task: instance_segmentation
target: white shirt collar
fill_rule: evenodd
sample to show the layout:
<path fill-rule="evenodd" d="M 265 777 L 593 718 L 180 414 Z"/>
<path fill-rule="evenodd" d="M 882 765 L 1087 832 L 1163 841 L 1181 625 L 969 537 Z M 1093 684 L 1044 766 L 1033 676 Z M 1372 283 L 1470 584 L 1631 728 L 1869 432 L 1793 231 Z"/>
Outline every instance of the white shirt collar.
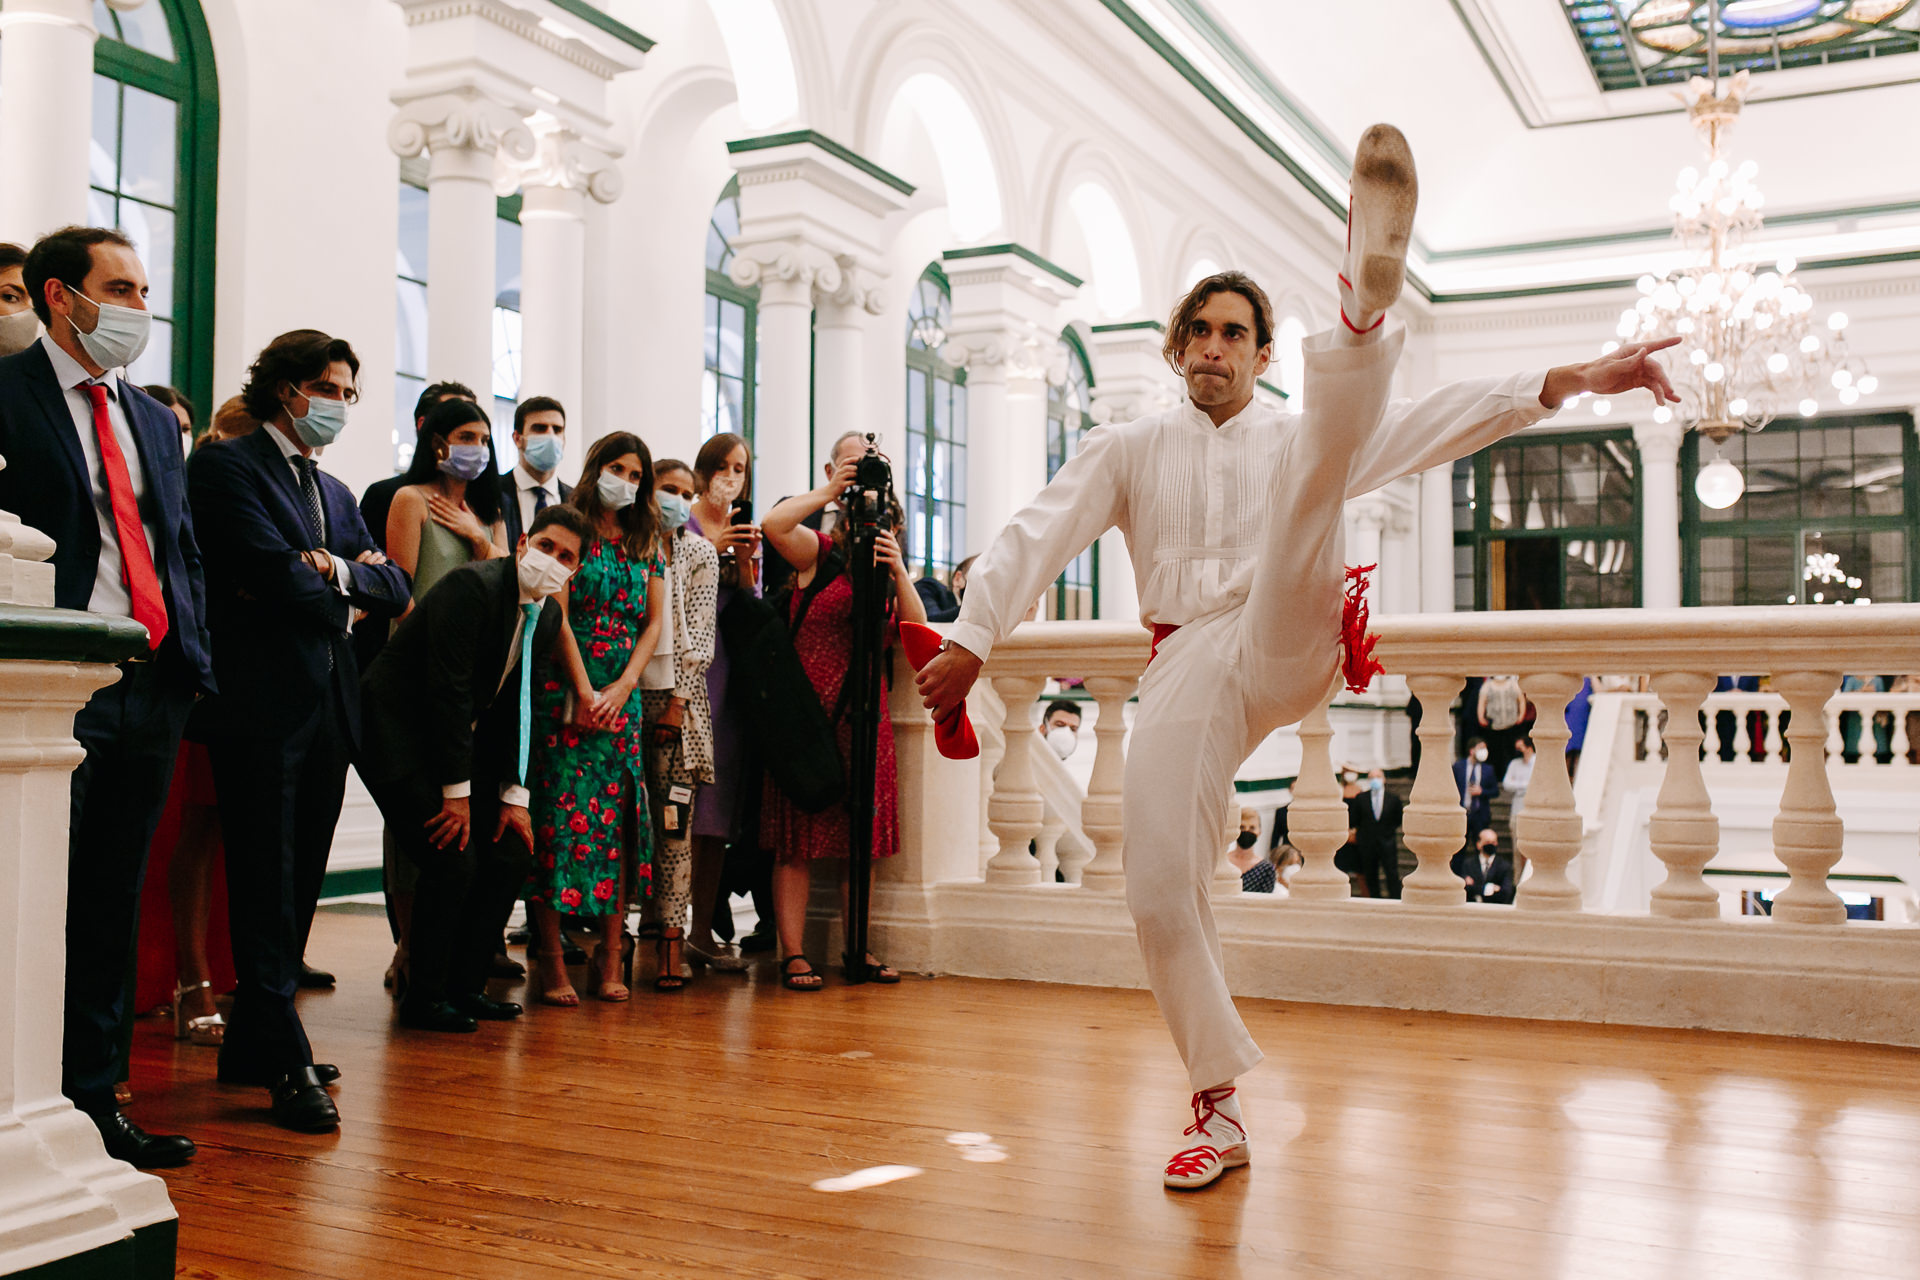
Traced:
<path fill-rule="evenodd" d="M 63 390 L 70 390 L 94 380 L 82 365 L 56 343 L 49 334 L 43 332 L 39 341 L 51 360 L 56 380 Z M 114 370 L 107 370 L 100 380 L 109 390 L 109 394 L 117 398 L 117 389 L 114 385 Z"/>
<path fill-rule="evenodd" d="M 273 423 L 265 423 L 258 429 L 271 439 L 289 462 L 296 462 L 303 457 L 298 446 L 288 439 L 286 435 Z"/>
<path fill-rule="evenodd" d="M 1180 408 L 1182 420 L 1190 425 L 1202 428 L 1210 433 L 1217 432 L 1223 433 L 1242 426 L 1254 423 L 1264 412 L 1258 401 L 1253 400 L 1236 415 L 1216 427 L 1212 419 L 1188 398 L 1183 398 Z"/>
<path fill-rule="evenodd" d="M 546 488 L 554 497 L 558 496 L 559 478 L 557 473 L 544 481 L 538 478 L 527 467 L 524 461 L 516 461 L 513 474 L 517 488 L 523 491 L 530 492 L 536 488 Z"/>

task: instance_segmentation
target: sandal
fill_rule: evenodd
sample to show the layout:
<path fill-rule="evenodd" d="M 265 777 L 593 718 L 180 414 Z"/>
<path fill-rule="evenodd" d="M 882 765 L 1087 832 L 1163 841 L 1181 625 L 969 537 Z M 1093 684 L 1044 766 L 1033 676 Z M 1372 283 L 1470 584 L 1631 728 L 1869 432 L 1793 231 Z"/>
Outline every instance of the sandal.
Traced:
<path fill-rule="evenodd" d="M 864 972 L 864 982 L 882 985 L 896 985 L 902 980 L 899 972 L 879 962 L 870 951 L 862 963 L 857 967 L 850 954 L 843 953 L 843 973 L 849 981 L 856 981 L 856 973 Z"/>
<path fill-rule="evenodd" d="M 783 985 L 790 991 L 819 991 L 825 982 L 820 974 L 812 970 L 810 963 L 803 954 L 795 954 L 782 959 L 780 963 Z M 810 966 L 805 972 L 792 971 L 791 965 L 796 961 Z"/>
<path fill-rule="evenodd" d="M 560 974 L 559 985 L 547 986 L 543 985 L 539 993 L 539 999 L 542 1004 L 554 1007 L 572 1008 L 578 1007 L 580 1000 L 567 975 L 564 963 L 564 950 L 536 952 L 536 979 L 551 966 Z"/>
<path fill-rule="evenodd" d="M 183 1001 L 185 996 L 201 990 L 207 990 L 211 1001 L 211 982 L 203 981 L 196 983 L 177 984 L 173 992 L 173 1015 L 177 1040 L 189 1040 L 198 1046 L 218 1046 L 223 1043 L 226 1024 L 224 1017 L 217 1011 L 207 1016 L 187 1018 L 183 1016 Z"/>
<path fill-rule="evenodd" d="M 656 944 L 658 971 L 653 986 L 657 992 L 678 992 L 685 988 L 687 979 L 683 971 L 682 951 L 684 935 L 681 929 L 663 930 Z"/>
<path fill-rule="evenodd" d="M 631 997 L 630 988 L 619 980 L 606 977 L 602 960 L 605 950 L 603 946 L 595 949 L 592 959 L 592 965 L 598 975 L 596 981 L 595 998 L 604 1002 L 617 1003 L 628 1001 Z"/>

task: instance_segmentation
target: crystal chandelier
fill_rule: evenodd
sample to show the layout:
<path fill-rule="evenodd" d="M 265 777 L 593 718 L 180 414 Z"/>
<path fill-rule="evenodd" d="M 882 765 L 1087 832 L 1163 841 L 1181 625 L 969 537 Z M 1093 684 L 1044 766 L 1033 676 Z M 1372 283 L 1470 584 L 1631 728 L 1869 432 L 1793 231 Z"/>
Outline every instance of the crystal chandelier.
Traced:
<path fill-rule="evenodd" d="M 1845 337 L 1848 318 L 1836 310 L 1819 325 L 1813 319 L 1814 301 L 1795 278 L 1796 262 L 1789 256 L 1766 262 L 1763 250 L 1746 244 L 1761 228 L 1763 197 L 1754 182 L 1757 165 L 1749 159 L 1734 167 L 1725 156 L 1725 144 L 1748 87 L 1745 69 L 1730 77 L 1724 92 L 1716 95 L 1718 3 L 1710 3 L 1707 16 L 1709 78 L 1692 78 L 1685 95 L 1690 119 L 1709 151 L 1706 168 L 1683 168 L 1670 203 L 1677 237 L 1692 262 L 1661 277 L 1641 275 L 1637 305 L 1622 312 L 1617 333 L 1622 341 L 1650 341 L 1680 336 L 1668 362 L 1683 424 L 1715 442 L 1715 457 L 1696 478 L 1696 495 L 1710 508 L 1730 507 L 1744 493 L 1744 479 L 1719 448 L 1734 432 L 1759 430 L 1790 407 L 1808 418 L 1819 411 L 1818 390 L 1831 386 L 1845 406 L 1874 391 L 1878 382 L 1849 352 Z M 1655 422 L 1671 421 L 1676 410 L 1661 405 L 1653 411 Z"/>

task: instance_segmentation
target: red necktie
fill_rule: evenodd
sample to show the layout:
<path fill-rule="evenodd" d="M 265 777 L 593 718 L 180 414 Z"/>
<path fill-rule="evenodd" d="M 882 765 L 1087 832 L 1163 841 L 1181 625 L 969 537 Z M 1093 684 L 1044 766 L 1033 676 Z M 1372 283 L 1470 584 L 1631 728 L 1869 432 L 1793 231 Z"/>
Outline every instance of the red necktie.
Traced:
<path fill-rule="evenodd" d="M 126 460 L 113 429 L 107 406 L 109 393 L 103 384 L 89 383 L 85 386 L 93 408 L 93 419 L 121 552 L 123 582 L 128 586 L 134 620 L 147 627 L 150 649 L 157 650 L 168 631 L 167 610 L 139 513 Z"/>

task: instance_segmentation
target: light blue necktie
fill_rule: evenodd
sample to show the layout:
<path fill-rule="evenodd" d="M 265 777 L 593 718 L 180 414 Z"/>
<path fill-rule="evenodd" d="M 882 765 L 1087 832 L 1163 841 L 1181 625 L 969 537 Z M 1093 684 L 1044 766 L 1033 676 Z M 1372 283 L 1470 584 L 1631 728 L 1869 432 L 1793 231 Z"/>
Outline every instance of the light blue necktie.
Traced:
<path fill-rule="evenodd" d="M 532 601 L 520 606 L 524 616 L 521 639 L 520 668 L 518 781 L 523 788 L 527 783 L 531 730 L 531 666 L 533 641 L 541 605 Z"/>

